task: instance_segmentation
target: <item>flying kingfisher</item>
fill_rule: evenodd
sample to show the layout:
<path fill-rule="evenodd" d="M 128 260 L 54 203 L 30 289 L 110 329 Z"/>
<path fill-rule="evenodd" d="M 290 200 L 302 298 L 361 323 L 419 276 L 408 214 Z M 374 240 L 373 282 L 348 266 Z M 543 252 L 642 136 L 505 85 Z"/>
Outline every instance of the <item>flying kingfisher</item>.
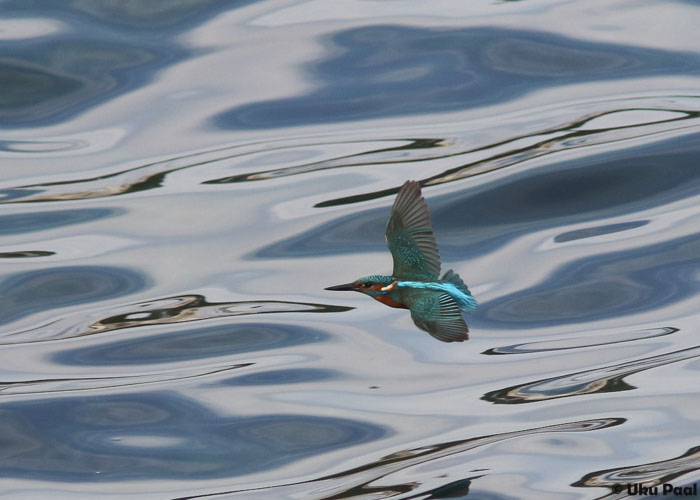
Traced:
<path fill-rule="evenodd" d="M 421 194 L 420 183 L 408 180 L 401 188 L 395 200 L 385 234 L 388 247 L 393 257 L 393 271 L 391 276 L 373 275 L 359 278 L 350 283 L 329 287 L 325 290 L 352 291 L 361 292 L 391 307 L 409 309 L 414 323 L 434 337 L 445 342 L 463 341 L 468 339 L 468 327 L 460 311 L 468 312 L 476 309 L 477 302 L 459 275 L 449 270 L 439 279 L 441 265 L 438 248 L 433 233 L 427 204 Z"/>

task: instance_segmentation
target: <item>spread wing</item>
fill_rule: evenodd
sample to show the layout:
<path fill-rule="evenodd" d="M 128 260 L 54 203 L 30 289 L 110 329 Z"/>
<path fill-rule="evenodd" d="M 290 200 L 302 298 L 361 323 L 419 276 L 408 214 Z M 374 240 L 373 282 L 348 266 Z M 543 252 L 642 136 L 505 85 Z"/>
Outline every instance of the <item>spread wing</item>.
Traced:
<path fill-rule="evenodd" d="M 413 321 L 420 328 L 439 340 L 446 342 L 460 342 L 468 339 L 468 327 L 455 300 L 448 293 L 425 290 L 413 290 L 405 297 L 405 302 L 409 307 Z"/>
<path fill-rule="evenodd" d="M 437 280 L 440 270 L 440 260 L 438 248 L 433 234 L 428 207 L 421 194 L 420 184 L 415 181 L 407 181 L 401 188 L 394 203 L 390 219 L 385 233 L 388 247 L 392 255 L 394 264 L 393 276 L 402 279 L 410 279 Z"/>

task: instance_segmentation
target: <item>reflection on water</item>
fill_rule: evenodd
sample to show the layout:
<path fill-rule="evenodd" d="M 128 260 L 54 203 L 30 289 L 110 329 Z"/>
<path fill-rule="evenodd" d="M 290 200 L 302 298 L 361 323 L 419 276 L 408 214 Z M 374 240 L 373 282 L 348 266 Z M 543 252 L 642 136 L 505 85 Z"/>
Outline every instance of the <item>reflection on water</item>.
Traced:
<path fill-rule="evenodd" d="M 14 235 L 29 232 L 38 232 L 46 230 L 60 228 L 67 225 L 80 224 L 114 216 L 119 214 L 119 210 L 100 208 L 94 208 L 92 209 L 43 211 L 39 212 L 17 213 L 4 215 L 0 215 L 0 236 Z"/>
<path fill-rule="evenodd" d="M 346 147 L 345 143 L 320 143 L 287 145 L 280 143 L 247 144 L 221 148 L 169 158 L 98 176 L 78 179 L 69 177 L 57 182 L 31 184 L 0 188 L 0 203 L 19 203 L 76 200 L 108 197 L 164 188 L 168 176 L 186 170 L 193 170 L 198 182 L 205 185 L 216 185 L 277 178 L 340 168 L 356 168 L 378 164 L 389 165 L 449 159 L 458 165 L 427 178 L 424 184 L 435 185 L 519 165 L 525 161 L 576 148 L 593 148 L 602 144 L 616 144 L 642 137 L 666 136 L 670 131 L 691 129 L 700 125 L 700 101 L 688 98 L 692 110 L 675 108 L 660 108 L 641 98 L 638 103 L 624 102 L 624 108 L 598 113 L 562 126 L 474 148 L 465 148 L 461 141 L 452 137 L 438 138 L 404 139 L 388 141 L 354 141 L 349 144 L 359 152 L 319 160 L 318 150 Z M 655 157 L 650 158 L 638 148 L 632 150 L 626 164 L 605 163 L 573 175 L 586 177 L 580 180 L 582 193 L 591 185 L 610 186 L 598 194 L 601 199 L 576 199 L 576 203 L 611 205 L 610 195 L 617 189 L 634 190 L 631 201 L 650 194 L 646 192 L 636 193 L 637 189 L 648 189 L 660 182 L 661 187 L 673 187 L 678 177 L 684 177 L 685 172 L 674 170 L 668 178 L 660 172 L 669 154 L 677 155 L 679 163 L 692 163 L 696 150 L 693 142 L 683 139 L 684 155 L 676 143 L 654 146 Z M 230 175 L 229 171 L 259 164 L 259 157 L 277 163 L 277 157 L 269 158 L 270 150 L 284 153 L 285 162 L 291 161 L 293 165 L 281 168 Z M 360 202 L 395 195 L 398 188 L 371 193 L 364 193 L 345 198 L 328 200 L 315 204 L 319 208 Z M 638 168 L 640 160 L 655 179 L 648 183 L 628 176 L 626 171 Z M 543 202 L 553 195 L 549 191 L 543 199 L 537 196 L 521 200 L 530 193 L 517 191 L 517 202 Z M 616 225 L 601 230 L 613 232 L 643 225 L 643 220 Z M 577 164 L 554 166 L 559 177 L 570 177 Z M 572 179 L 562 178 L 551 183 L 557 187 L 571 184 Z M 488 221 L 493 218 L 493 211 L 482 210 Z M 561 235 L 558 241 L 566 241 L 570 235 Z M 619 174 L 607 172 L 612 167 L 619 170 Z M 294 156 L 300 156 L 303 161 L 294 161 Z M 513 191 L 508 184 L 501 187 Z"/>
<path fill-rule="evenodd" d="M 288 384 L 295 384 L 329 380 L 338 377 L 340 374 L 332 370 L 312 369 L 287 369 L 283 370 L 269 370 L 264 372 L 238 376 L 221 381 L 222 384 L 227 385 L 236 386 L 240 385 L 245 386 L 271 385 Z"/>
<path fill-rule="evenodd" d="M 196 359 L 211 356 L 252 352 L 269 349 L 280 349 L 286 347 L 327 340 L 329 336 L 319 330 L 297 328 L 285 325 L 258 323 L 237 323 L 235 324 L 174 332 L 164 335 L 143 336 L 123 341 L 116 341 L 97 347 L 82 347 L 56 352 L 53 359 L 60 364 L 76 365 L 150 365 L 157 363 Z"/>
<path fill-rule="evenodd" d="M 662 327 L 622 332 L 616 332 L 608 331 L 596 336 L 588 335 L 584 337 L 580 337 L 558 338 L 554 340 L 525 343 L 507 346 L 500 346 L 486 350 L 482 354 L 521 354 L 562 350 L 577 349 L 584 347 L 602 346 L 605 345 L 663 336 L 672 334 L 680 331 L 676 328 L 668 327 Z"/>
<path fill-rule="evenodd" d="M 384 117 L 400 114 L 414 114 L 450 111 L 511 99 L 540 88 L 581 82 L 650 76 L 661 70 L 666 74 L 683 74 L 700 70 L 700 61 L 686 53 L 665 51 L 622 45 L 589 43 L 548 33 L 512 29 L 476 28 L 452 30 L 379 25 L 362 27 L 334 33 L 330 42 L 334 48 L 331 59 L 315 62 L 307 68 L 318 87 L 308 94 L 264 102 L 255 102 L 231 109 L 215 118 L 216 126 L 228 128 L 261 128 Z"/>
<path fill-rule="evenodd" d="M 572 484 L 572 486 L 583 487 L 606 487 L 610 488 L 621 484 L 626 492 L 627 484 L 642 484 L 648 487 L 671 483 L 675 486 L 686 486 L 678 479 L 689 473 L 700 470 L 700 446 L 694 446 L 680 456 L 661 461 L 594 472 L 589 474 Z"/>
<path fill-rule="evenodd" d="M 200 380 L 221 375 L 230 371 L 254 365 L 256 363 L 241 363 L 230 365 L 211 365 L 204 368 L 176 369 L 165 369 L 121 376 L 58 378 L 52 379 L 30 379 L 19 381 L 0 381 L 0 395 L 7 397 L 15 395 L 68 393 L 81 392 L 94 392 L 106 389 L 132 389 L 136 387 L 188 382 L 194 379 Z"/>
<path fill-rule="evenodd" d="M 509 404 L 526 403 L 572 396 L 605 392 L 615 392 L 636 389 L 623 380 L 629 375 L 660 366 L 700 356 L 700 347 L 692 348 L 596 369 L 538 381 L 490 392 L 484 395 L 481 399 L 498 404 Z"/>
<path fill-rule="evenodd" d="M 60 318 L 34 328 L 13 332 L 6 342 L 10 343 L 29 342 L 52 339 L 78 337 L 117 330 L 147 326 L 182 323 L 248 315 L 299 312 L 330 312 L 334 313 L 348 311 L 351 307 L 321 304 L 272 301 L 208 302 L 203 295 L 195 294 L 154 299 L 139 303 L 126 305 L 99 312 L 101 318 L 90 322 L 82 316 L 75 317 L 71 316 Z M 70 282 L 62 283 L 57 282 L 55 286 L 59 291 L 70 288 Z"/>
<path fill-rule="evenodd" d="M 634 229 L 646 225 L 650 221 L 633 221 L 631 222 L 606 225 L 571 231 L 557 235 L 554 239 L 555 242 L 560 243 L 604 235 Z"/>
<path fill-rule="evenodd" d="M 361 492 L 365 494 L 373 493 L 370 483 L 380 479 L 385 479 L 398 472 L 425 462 L 436 460 L 455 454 L 461 453 L 504 440 L 515 439 L 524 436 L 542 433 L 573 432 L 584 432 L 597 430 L 622 424 L 624 419 L 609 418 L 596 421 L 581 421 L 494 435 L 432 445 L 423 448 L 408 450 L 404 450 L 383 458 L 379 462 L 339 474 L 344 477 L 371 470 L 372 479 L 361 484 L 354 486 L 350 491 L 323 497 L 324 500 L 347 498 L 351 498 Z M 419 482 L 406 485 L 395 485 L 399 489 L 388 488 L 384 489 L 384 493 L 401 493 L 403 488 L 408 487 L 407 492 L 420 486 Z"/>
<path fill-rule="evenodd" d="M 188 1 L 150 2 L 148 6 L 132 1 L 121 3 L 96 3 L 71 1 L 58 8 L 49 0 L 28 1 L 12 0 L 3 5 L 3 18 L 18 18 L 47 17 L 55 20 L 62 29 L 56 36 L 42 37 L 25 44 L 23 40 L 11 41 L 13 55 L 3 57 L 3 92 L 0 98 L 1 128 L 36 126 L 65 120 L 96 105 L 147 84 L 155 72 L 184 59 L 189 51 L 172 40 L 176 35 L 212 16 L 225 5 L 225 1 L 207 0 L 196 5 Z M 149 36 L 144 36 L 143 29 L 148 30 Z"/>
<path fill-rule="evenodd" d="M 512 296 L 505 296 L 489 306 L 488 316 L 494 321 L 507 323 L 516 318 L 518 324 L 545 324 L 580 321 L 660 307 L 692 297 L 700 290 L 700 284 L 693 275 L 700 269 L 700 235 L 693 235 L 639 249 L 587 257 L 578 262 L 572 262 L 565 268 L 561 269 L 553 279 L 540 283 L 531 289 L 522 290 Z M 556 314 L 550 311 L 556 305 Z"/>
<path fill-rule="evenodd" d="M 459 498 L 465 498 L 469 493 L 469 488 L 473 479 L 477 479 L 482 476 L 474 476 L 470 478 L 461 479 L 422 493 L 406 497 L 406 499 L 415 499 L 419 498 L 428 500 L 431 499 Z"/>
<path fill-rule="evenodd" d="M 4 299 L 0 302 L 0 316 L 4 324 L 34 313 L 65 306 L 97 301 L 131 294 L 146 287 L 147 279 L 139 273 L 125 268 L 86 266 L 71 266 L 69 267 L 57 267 L 8 275 L 0 284 L 0 291 Z"/>
<path fill-rule="evenodd" d="M 51 41 L 37 42 L 31 47 L 21 44 L 14 44 L 15 57 L 3 60 L 3 72 L 10 85 L 5 86 L 0 106 L 3 126 L 35 126 L 57 120 L 64 120 L 99 101 L 111 98 L 133 89 L 135 84 L 144 83 L 148 74 L 170 60 L 183 58 L 182 50 L 174 50 L 156 45 L 135 44 L 127 39 L 113 39 L 108 41 L 95 36 L 84 39 L 73 39 L 66 35 L 60 42 Z"/>
<path fill-rule="evenodd" d="M 6 252 L 0 252 L 0 258 L 22 258 L 43 257 L 53 255 L 56 253 L 54 252 L 48 251 L 32 250 L 34 251 L 24 250 L 26 251 Z"/>
<path fill-rule="evenodd" d="M 626 214 L 634 210 L 642 210 L 651 204 L 664 204 L 694 193 L 700 185 L 695 165 L 698 149 L 692 137 L 655 145 L 653 157 L 641 148 L 627 149 L 617 153 L 620 158 L 613 162 L 594 157 L 562 164 L 551 164 L 500 180 L 488 189 L 466 194 L 458 192 L 444 200 L 430 200 L 435 232 L 450 231 L 455 239 L 439 237 L 441 251 L 447 254 L 475 254 L 496 250 L 536 227 L 561 225 L 594 220 L 604 214 L 609 217 Z M 628 274 L 643 265 L 664 268 L 664 252 L 668 265 L 679 266 L 675 261 L 675 246 L 664 243 L 637 250 L 636 260 L 629 260 L 625 251 L 586 257 L 587 262 L 571 262 L 570 268 L 552 277 L 550 282 L 539 283 L 537 289 L 524 290 L 483 305 L 482 312 L 492 321 L 517 324 L 557 322 L 570 318 L 579 321 L 586 315 L 602 316 L 646 300 L 652 294 L 662 300 L 680 299 L 690 290 L 671 280 L 656 284 L 647 273 L 639 273 L 638 279 L 648 283 L 628 283 Z M 352 213 L 263 248 L 256 253 L 257 258 L 299 257 L 378 250 L 383 244 L 385 208 Z M 693 247 L 696 234 L 687 238 L 687 268 L 667 269 L 672 273 L 691 270 L 697 263 Z M 618 227 L 616 232 L 646 225 L 638 220 Z M 367 197 L 346 199 L 342 203 L 366 201 Z M 552 308 L 549 300 L 560 300 L 560 307 Z M 601 235 L 590 229 L 587 238 Z M 666 168 L 667 162 L 673 162 L 674 168 L 671 172 Z M 464 213 L 469 215 L 469 226 L 465 227 Z M 396 189 L 380 193 L 393 196 Z M 559 299 L 563 292 L 570 295 Z M 645 176 L 636 175 L 642 169 Z M 536 314 L 541 305 L 541 317 Z"/>
<path fill-rule="evenodd" d="M 434 444 L 419 448 L 402 450 L 381 458 L 377 461 L 307 482 L 282 485 L 290 491 L 301 491 L 320 500 L 336 500 L 377 496 L 388 497 L 410 492 L 414 493 L 418 499 L 427 494 L 432 495 L 464 491 L 474 479 L 486 475 L 486 470 L 476 476 L 449 482 L 437 488 L 426 490 L 426 485 L 415 480 L 424 464 L 436 462 L 457 455 L 465 455 L 474 450 L 501 442 L 544 433 L 570 433 L 594 431 L 623 424 L 625 419 L 607 418 L 598 420 L 571 422 L 544 427 Z M 256 494 L 277 495 L 275 491 L 266 490 L 261 492 L 241 490 L 220 491 L 213 495 L 204 495 L 200 497 L 212 497 L 229 493 Z M 393 478 L 410 477 L 414 473 L 413 480 L 401 483 L 391 483 Z"/>
<path fill-rule="evenodd" d="M 28 475 L 62 481 L 107 481 L 144 479 L 233 477 L 263 470 L 272 470 L 292 461 L 351 445 L 379 439 L 387 430 L 364 422 L 337 418 L 289 414 L 220 416 L 193 400 L 171 392 L 143 392 L 145 393 L 68 398 L 54 398 L 43 401 L 6 402 L 3 406 L 3 418 L 0 424 L 0 438 L 5 445 L 0 464 L 5 474 L 22 477 Z"/>
<path fill-rule="evenodd" d="M 618 498 L 610 488 L 629 483 L 691 485 L 700 480 L 695 435 L 700 417 L 697 407 L 700 183 L 700 59 L 697 53 L 697 4 L 607 1 L 604 7 L 574 1 L 426 2 L 157 0 L 151 2 L 7 0 L 0 14 L 0 130 L 0 367 L 0 488 L 7 498 L 101 498 L 105 491 L 121 498 L 367 499 L 512 498 Z M 358 296 L 329 297 L 323 287 L 371 269 L 391 269 L 383 235 L 392 200 L 406 179 L 419 179 L 427 196 L 443 263 L 468 278 L 481 306 L 471 317 L 472 340 L 457 347 L 417 334 L 405 315 Z"/>

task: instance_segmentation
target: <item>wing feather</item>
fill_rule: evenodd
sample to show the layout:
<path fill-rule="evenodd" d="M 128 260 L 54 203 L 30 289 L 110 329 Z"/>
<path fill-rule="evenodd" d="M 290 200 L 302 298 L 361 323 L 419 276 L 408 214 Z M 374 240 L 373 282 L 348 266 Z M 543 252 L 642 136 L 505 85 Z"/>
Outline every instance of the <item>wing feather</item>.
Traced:
<path fill-rule="evenodd" d="M 386 231 L 386 240 L 394 262 L 393 276 L 402 279 L 420 279 L 433 280 L 437 279 L 440 271 L 440 260 L 438 247 L 433 234 L 429 211 L 426 203 L 421 194 L 420 184 L 415 181 L 407 181 L 401 188 L 393 205 L 392 212 Z"/>
<path fill-rule="evenodd" d="M 413 321 L 420 328 L 439 340 L 446 342 L 460 342 L 468 339 L 469 329 L 455 300 L 447 293 L 424 290 L 416 291 L 411 292 L 405 301 L 410 308 Z"/>

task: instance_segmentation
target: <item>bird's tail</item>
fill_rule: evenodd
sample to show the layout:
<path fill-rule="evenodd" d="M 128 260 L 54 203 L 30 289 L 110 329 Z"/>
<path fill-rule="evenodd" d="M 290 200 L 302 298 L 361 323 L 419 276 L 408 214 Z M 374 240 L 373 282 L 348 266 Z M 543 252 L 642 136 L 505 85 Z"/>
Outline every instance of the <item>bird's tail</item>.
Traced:
<path fill-rule="evenodd" d="M 451 270 L 448 270 L 441 279 L 443 281 L 451 284 L 460 292 L 451 294 L 461 309 L 468 311 L 474 311 L 477 307 L 477 302 L 466 285 L 457 273 L 455 273 Z"/>
<path fill-rule="evenodd" d="M 458 288 L 464 292 L 470 295 L 472 294 L 467 287 L 466 283 L 464 283 L 457 273 L 450 269 L 445 274 L 442 278 L 442 281 L 447 281 L 451 283 Z"/>
<path fill-rule="evenodd" d="M 460 290 L 470 295 L 472 295 L 468 288 L 459 275 L 450 269 L 442 276 L 442 281 L 446 281 L 451 283 Z"/>

